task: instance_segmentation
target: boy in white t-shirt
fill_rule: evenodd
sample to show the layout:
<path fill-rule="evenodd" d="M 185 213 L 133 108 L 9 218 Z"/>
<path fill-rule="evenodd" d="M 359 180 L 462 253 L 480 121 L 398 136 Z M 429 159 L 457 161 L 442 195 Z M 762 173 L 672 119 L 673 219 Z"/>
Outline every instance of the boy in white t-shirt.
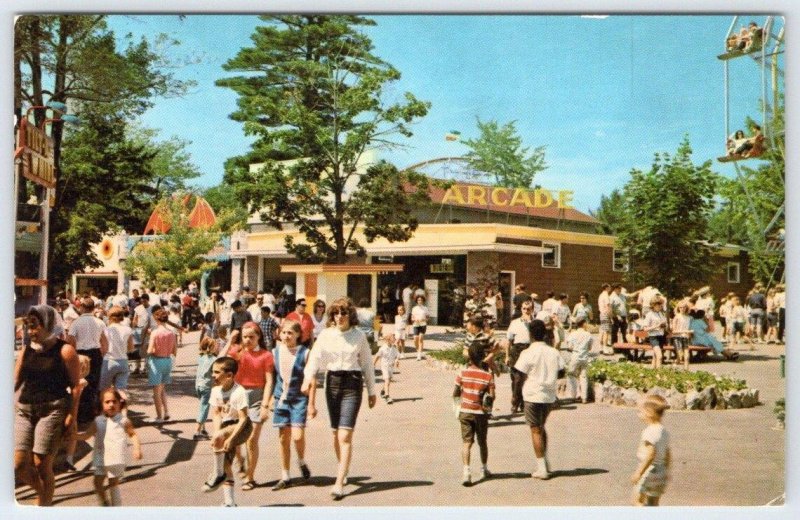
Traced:
<path fill-rule="evenodd" d="M 214 455 L 215 471 L 202 486 L 203 491 L 211 492 L 223 484 L 224 506 L 235 508 L 232 463 L 237 447 L 247 440 L 253 429 L 252 423 L 247 413 L 249 405 L 245 389 L 233 380 L 238 370 L 238 362 L 227 356 L 216 359 L 212 368 L 212 377 L 214 384 L 209 401 L 212 411 L 213 434 L 211 439 Z"/>
<path fill-rule="evenodd" d="M 394 343 L 394 336 L 388 335 L 384 337 L 385 343 L 379 349 L 374 358 L 374 365 L 377 366 L 379 361 L 384 384 L 381 393 L 381 397 L 385 399 L 388 405 L 394 403 L 390 395 L 390 385 L 394 368 L 399 368 L 400 355 Z"/>

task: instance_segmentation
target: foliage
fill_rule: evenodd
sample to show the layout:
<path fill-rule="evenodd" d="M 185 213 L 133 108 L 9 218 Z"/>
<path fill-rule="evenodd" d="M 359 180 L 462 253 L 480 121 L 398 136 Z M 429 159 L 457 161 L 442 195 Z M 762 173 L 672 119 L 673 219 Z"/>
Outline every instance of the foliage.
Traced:
<path fill-rule="evenodd" d="M 589 377 L 592 381 L 602 383 L 607 380 L 623 388 L 635 388 L 640 391 L 646 391 L 654 387 L 671 388 L 683 393 L 692 390 L 700 391 L 709 386 L 715 386 L 719 391 L 740 390 L 747 388 L 746 381 L 725 376 L 720 376 L 704 371 L 690 371 L 665 367 L 654 369 L 633 363 L 623 362 L 616 363 L 603 360 L 596 360 L 589 365 L 588 372 Z"/>
<path fill-rule="evenodd" d="M 712 266 L 711 257 L 713 249 L 700 243 L 707 238 L 708 218 L 712 209 L 717 177 L 710 169 L 711 160 L 697 166 L 692 163 L 692 150 L 687 137 L 683 139 L 675 155 L 657 153 L 650 171 L 632 170 L 630 179 L 623 189 L 623 210 L 618 235 L 621 248 L 628 250 L 631 267 L 625 278 L 637 286 L 645 282 L 654 285 L 667 295 L 684 294 L 688 288 L 707 279 Z"/>
<path fill-rule="evenodd" d="M 362 223 L 368 242 L 378 237 L 406 241 L 417 225 L 409 210 L 427 198 L 428 180 L 411 172 L 399 172 L 388 163 L 366 164 L 365 151 L 398 145 L 393 136 L 411 136 L 410 123 L 426 114 L 430 105 L 406 92 L 401 101 L 387 103 L 387 91 L 401 76 L 396 69 L 373 54 L 371 40 L 359 30 L 375 22 L 359 16 L 285 15 L 260 17 L 266 24 L 256 28 L 252 47 L 244 48 L 222 68 L 242 74 L 218 80 L 217 84 L 239 93 L 238 108 L 230 117 L 243 123 L 245 134 L 257 137 L 249 154 L 228 160 L 224 182 L 233 184 L 237 195 L 251 212 L 259 211 L 262 220 L 281 230 L 285 225 L 298 227 L 307 243 L 296 243 L 287 237 L 286 250 L 306 262 L 344 263 L 348 252 L 364 255 L 364 247 L 355 237 L 356 228 Z M 249 163 L 263 161 L 262 167 L 251 173 Z M 376 189 L 389 189 L 384 193 L 370 193 Z M 359 176 L 365 166 L 367 174 Z"/>
<path fill-rule="evenodd" d="M 189 205 L 188 196 L 178 195 L 170 199 L 165 199 L 159 206 L 162 217 L 171 226 L 169 231 L 163 235 L 154 236 L 152 240 L 143 240 L 136 244 L 129 255 L 124 267 L 126 273 L 139 279 L 147 286 L 155 285 L 160 290 L 183 286 L 194 280 L 200 280 L 204 272 L 217 268 L 218 264 L 205 257 L 220 240 L 221 234 L 216 226 L 210 229 L 194 229 L 189 226 L 188 209 Z"/>
<path fill-rule="evenodd" d="M 48 278 L 52 286 L 60 286 L 73 272 L 100 265 L 98 259 L 88 254 L 90 244 L 98 242 L 103 234 L 121 227 L 131 232 L 140 232 L 154 201 L 160 199 L 158 177 L 164 181 L 163 189 L 175 189 L 183 186 L 181 178 L 172 183 L 171 161 L 159 168 L 159 157 L 168 158 L 171 154 L 143 141 L 131 142 L 126 133 L 128 122 L 152 106 L 155 97 L 182 95 L 194 83 L 176 80 L 170 70 L 173 64 L 165 52 L 177 42 L 163 35 L 158 36 L 153 44 L 144 39 L 135 42 L 128 36 L 119 51 L 116 35 L 107 28 L 106 17 L 102 15 L 24 15 L 16 21 L 14 39 L 14 93 L 15 113 L 22 118 L 24 106 L 41 106 L 50 100 L 64 103 L 81 118 L 82 126 L 77 131 L 64 129 L 60 124 L 51 124 L 57 184 L 50 228 L 51 260 Z M 41 124 L 47 115 L 44 110 L 34 109 L 35 124 Z M 63 138 L 73 149 L 61 154 Z M 181 154 L 183 143 L 173 149 L 176 156 Z"/>
<path fill-rule="evenodd" d="M 445 349 L 432 351 L 426 354 L 428 356 L 438 360 L 445 361 L 460 366 L 465 365 L 468 360 L 463 354 L 463 342 L 461 343 L 457 343 L 452 347 Z"/>
<path fill-rule="evenodd" d="M 613 235 L 617 235 L 622 225 L 622 220 L 624 217 L 625 201 L 623 196 L 619 189 L 615 189 L 607 196 L 602 194 L 599 208 L 594 211 L 590 211 L 591 215 L 601 222 L 597 225 L 597 231 L 602 234 Z"/>
<path fill-rule="evenodd" d="M 483 122 L 478 118 L 476 122 L 481 135 L 476 139 L 470 139 L 462 142 L 471 149 L 466 156 L 471 167 L 479 171 L 488 173 L 493 176 L 495 185 L 511 188 L 530 188 L 536 174 L 546 169 L 545 158 L 545 146 L 536 147 L 529 154 L 530 148 L 522 146 L 522 140 L 516 128 L 516 122 L 512 121 L 501 126 L 494 120 Z"/>
<path fill-rule="evenodd" d="M 785 408 L 785 398 L 780 399 L 776 400 L 773 410 L 780 424 L 783 425 L 785 424 L 786 409 Z"/>
<path fill-rule="evenodd" d="M 229 216 L 230 222 L 224 222 L 220 225 L 222 230 L 228 232 L 237 229 L 242 229 L 246 224 L 249 215 L 246 208 L 238 201 L 234 187 L 224 183 L 219 185 L 207 188 L 203 192 L 203 196 L 215 211 L 218 217 L 225 215 Z"/>

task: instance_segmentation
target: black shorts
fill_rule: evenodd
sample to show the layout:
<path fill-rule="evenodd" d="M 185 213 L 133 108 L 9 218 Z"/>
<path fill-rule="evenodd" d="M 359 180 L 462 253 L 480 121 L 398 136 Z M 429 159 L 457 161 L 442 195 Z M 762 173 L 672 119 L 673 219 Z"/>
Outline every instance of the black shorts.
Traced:
<path fill-rule="evenodd" d="M 551 409 L 552 405 L 551 403 L 535 403 L 524 401 L 524 412 L 526 421 L 530 427 L 544 427 L 548 415 Z"/>

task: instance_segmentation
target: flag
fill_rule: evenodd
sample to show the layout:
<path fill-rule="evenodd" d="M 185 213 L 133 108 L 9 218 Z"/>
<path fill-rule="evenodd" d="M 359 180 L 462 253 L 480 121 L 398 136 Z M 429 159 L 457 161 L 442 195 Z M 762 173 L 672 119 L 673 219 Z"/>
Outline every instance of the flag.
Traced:
<path fill-rule="evenodd" d="M 451 131 L 447 133 L 445 137 L 446 141 L 458 141 L 460 138 L 460 132 L 455 130 L 451 130 Z"/>

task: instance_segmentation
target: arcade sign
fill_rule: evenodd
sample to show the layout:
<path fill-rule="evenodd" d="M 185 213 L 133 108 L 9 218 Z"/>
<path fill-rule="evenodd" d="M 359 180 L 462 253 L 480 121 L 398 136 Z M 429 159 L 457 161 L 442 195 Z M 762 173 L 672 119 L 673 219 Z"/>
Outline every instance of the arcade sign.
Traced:
<path fill-rule="evenodd" d="M 530 208 L 545 208 L 551 206 L 555 200 L 559 209 L 569 209 L 574 208 L 571 204 L 574 195 L 574 191 L 560 191 L 556 192 L 544 189 L 531 190 L 523 188 L 510 188 L 473 185 L 453 184 L 445 193 L 441 201 L 442 205 L 446 203 L 465 205 L 479 204 L 483 206 L 492 205 L 500 207 L 517 206 L 524 206 Z"/>
<path fill-rule="evenodd" d="M 15 159 L 21 160 L 22 172 L 24 177 L 40 185 L 50 188 L 55 188 L 56 184 L 53 145 L 53 140 L 42 130 L 24 118 L 20 120 L 17 139 L 17 148 L 15 152 Z"/>

